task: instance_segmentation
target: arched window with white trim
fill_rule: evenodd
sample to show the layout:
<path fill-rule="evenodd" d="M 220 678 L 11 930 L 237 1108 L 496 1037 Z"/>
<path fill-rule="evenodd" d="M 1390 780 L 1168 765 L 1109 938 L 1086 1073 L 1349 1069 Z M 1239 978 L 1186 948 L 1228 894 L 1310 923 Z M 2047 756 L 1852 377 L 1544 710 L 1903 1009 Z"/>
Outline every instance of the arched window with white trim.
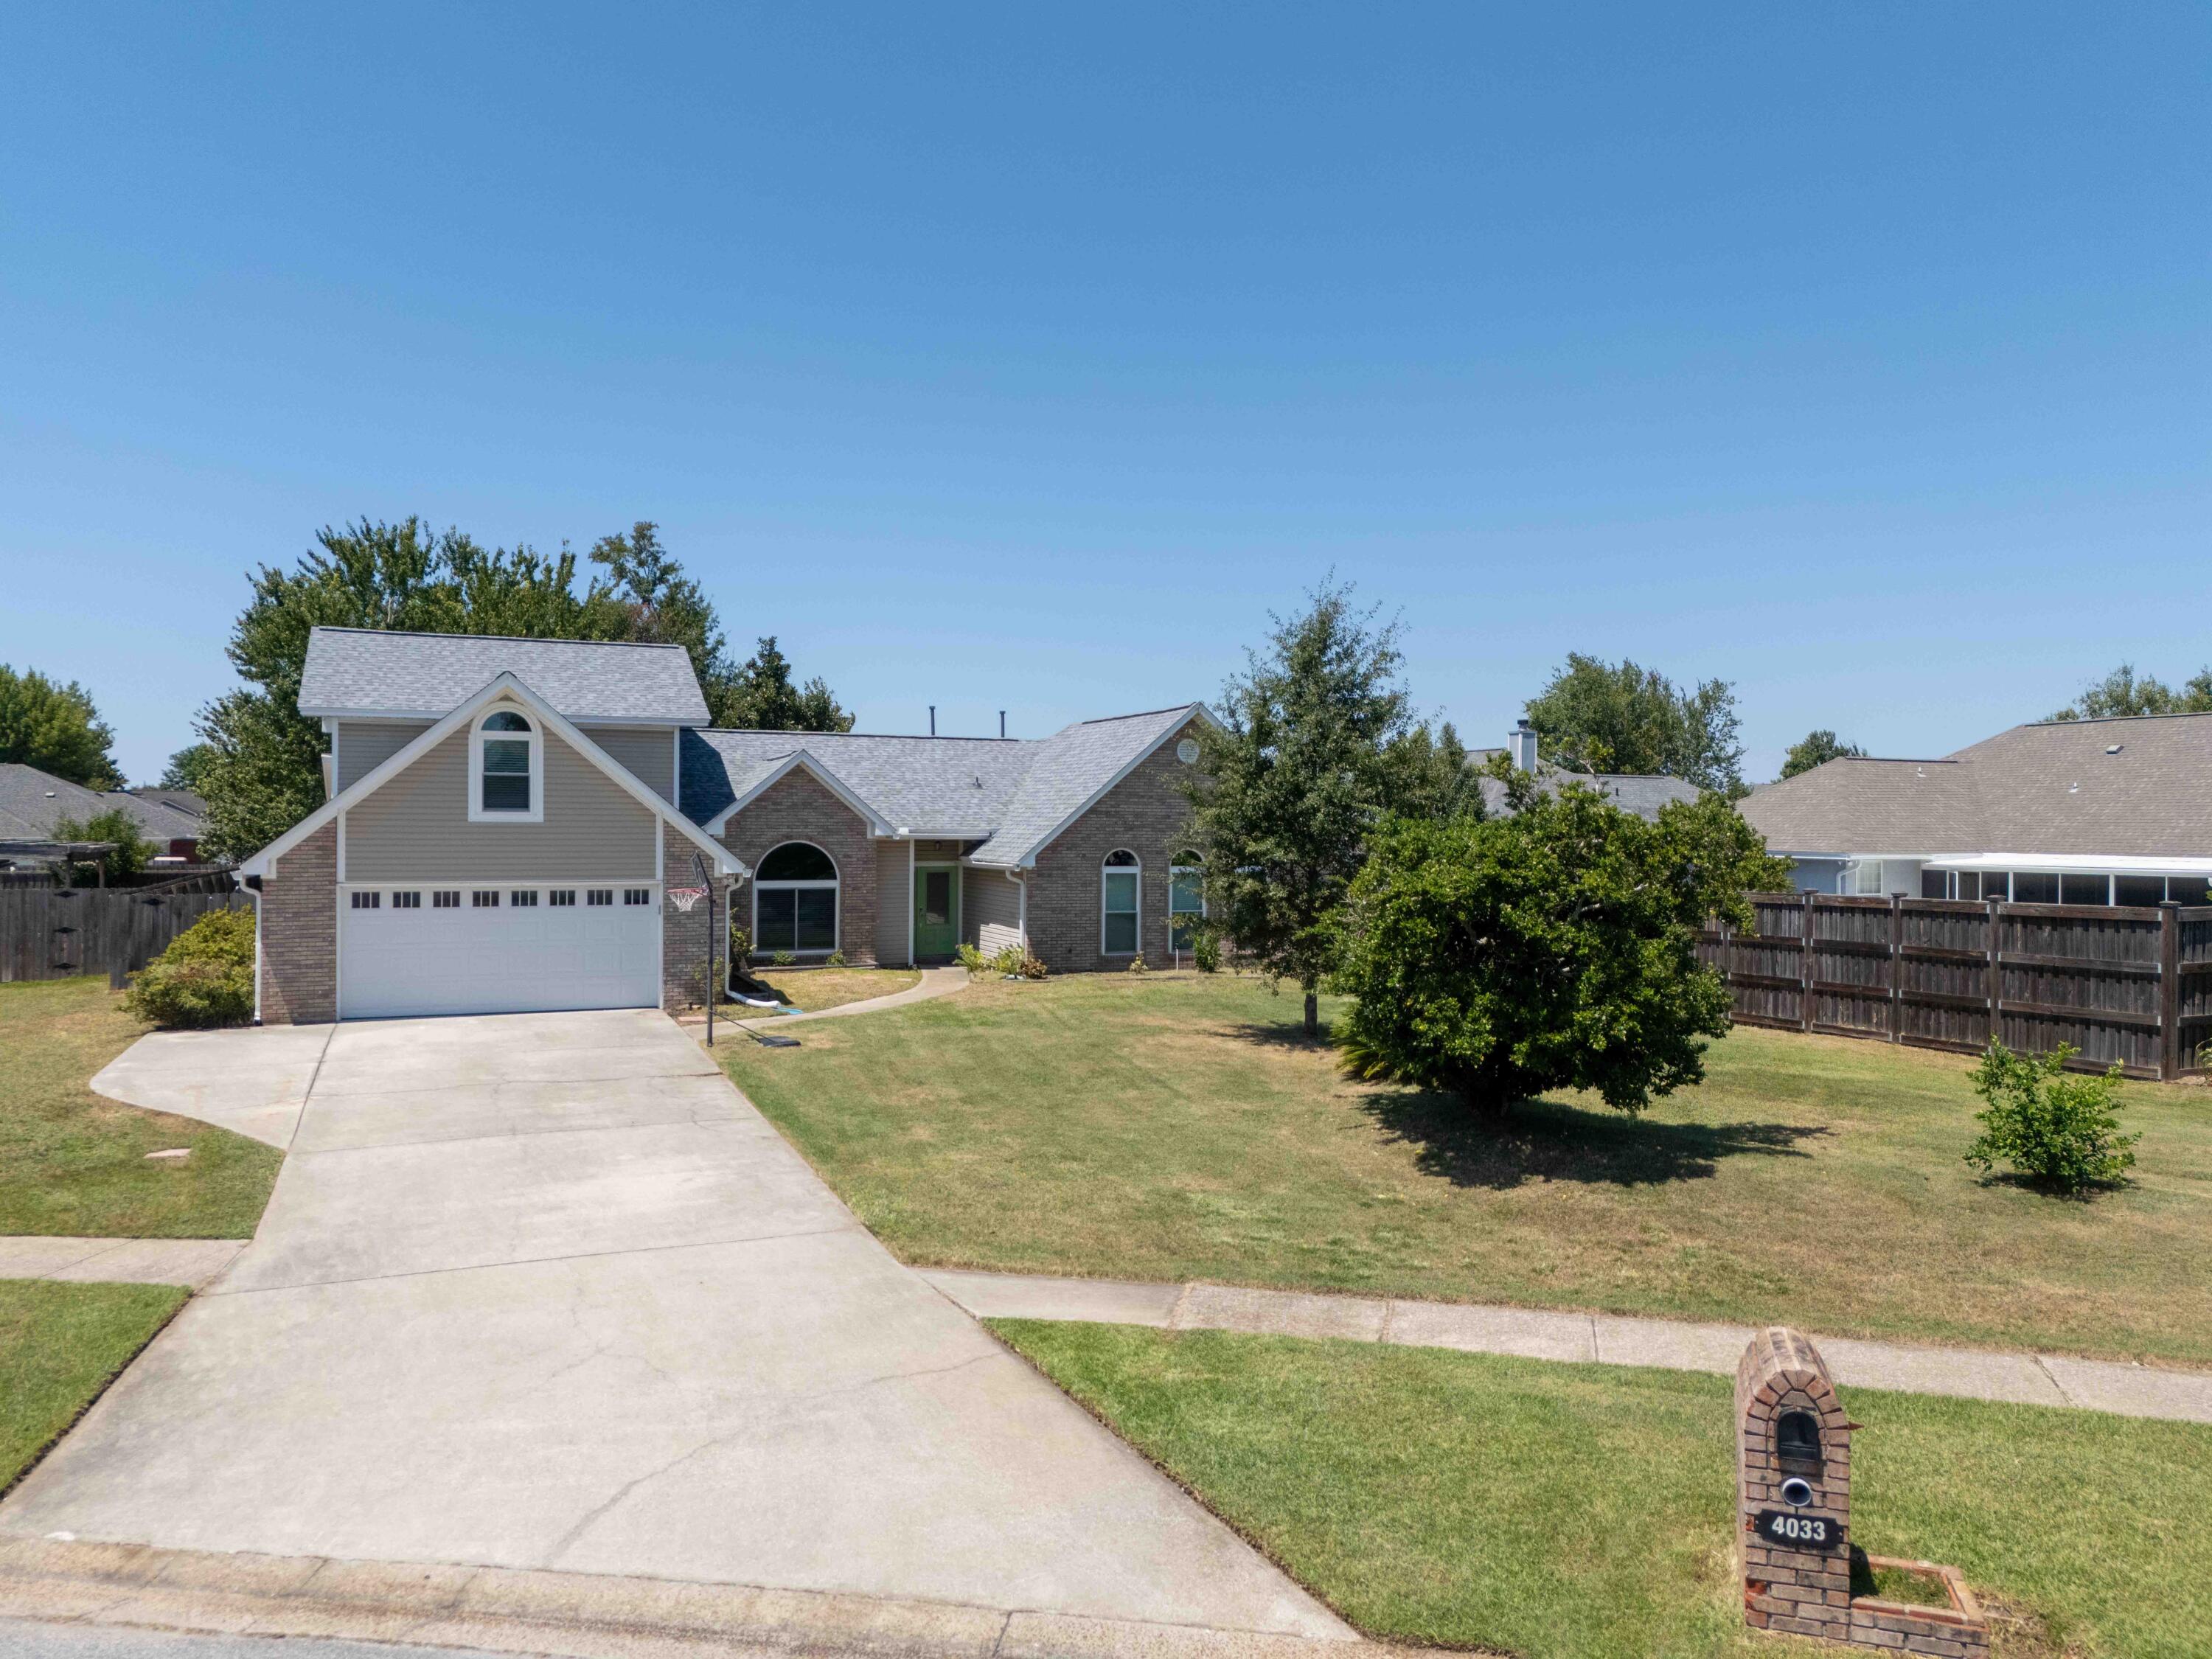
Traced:
<path fill-rule="evenodd" d="M 753 949 L 757 954 L 825 955 L 837 950 L 840 884 L 836 866 L 829 854 L 810 842 L 791 842 L 776 846 L 762 859 L 754 883 Z"/>
<path fill-rule="evenodd" d="M 544 756 L 542 734 L 536 724 L 520 712 L 505 708 L 493 711 L 478 722 L 472 734 L 470 752 L 468 816 L 471 822 L 542 822 L 544 814 Z"/>
<path fill-rule="evenodd" d="M 1141 913 L 1141 864 L 1136 854 L 1123 848 L 1109 854 L 1101 865 L 1102 924 L 1101 949 L 1103 955 L 1133 957 L 1139 953 L 1139 919 Z"/>

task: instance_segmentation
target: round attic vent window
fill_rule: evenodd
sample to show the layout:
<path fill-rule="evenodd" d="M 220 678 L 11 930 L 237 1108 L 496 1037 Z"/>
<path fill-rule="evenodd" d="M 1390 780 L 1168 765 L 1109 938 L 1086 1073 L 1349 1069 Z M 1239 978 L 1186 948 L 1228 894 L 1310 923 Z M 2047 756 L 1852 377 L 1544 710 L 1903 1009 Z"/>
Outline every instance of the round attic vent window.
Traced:
<path fill-rule="evenodd" d="M 1184 764 L 1194 763 L 1199 757 L 1200 750 L 1198 744 L 1192 738 L 1185 738 L 1177 744 L 1176 750 L 1176 757 Z"/>

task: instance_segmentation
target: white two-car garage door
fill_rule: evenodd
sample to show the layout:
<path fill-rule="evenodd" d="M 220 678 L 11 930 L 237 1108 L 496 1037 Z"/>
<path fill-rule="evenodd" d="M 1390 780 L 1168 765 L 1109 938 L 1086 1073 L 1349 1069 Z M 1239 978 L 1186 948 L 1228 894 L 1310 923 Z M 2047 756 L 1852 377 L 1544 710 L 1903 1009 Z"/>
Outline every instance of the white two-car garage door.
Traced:
<path fill-rule="evenodd" d="M 343 1018 L 659 1006 L 660 895 L 656 886 L 422 884 L 343 887 L 339 896 L 339 1013 Z"/>

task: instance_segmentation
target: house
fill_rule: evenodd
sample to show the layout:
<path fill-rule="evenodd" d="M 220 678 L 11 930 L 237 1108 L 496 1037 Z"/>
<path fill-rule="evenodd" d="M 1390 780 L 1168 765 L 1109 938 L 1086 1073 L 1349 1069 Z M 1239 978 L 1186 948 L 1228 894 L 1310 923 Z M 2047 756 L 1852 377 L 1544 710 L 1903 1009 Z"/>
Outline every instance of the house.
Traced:
<path fill-rule="evenodd" d="M 1681 779 L 1662 775 L 1592 774 L 1572 771 L 1540 759 L 1538 735 L 1524 718 L 1510 734 L 1506 749 L 1470 751 L 1470 763 L 1481 766 L 1503 753 L 1510 756 L 1515 769 L 1538 774 L 1539 788 L 1549 794 L 1572 782 L 1592 788 L 1619 807 L 1648 821 L 1656 819 L 1661 808 L 1673 802 L 1694 802 L 1700 793 L 1697 786 Z M 1485 775 L 1479 782 L 1485 811 L 1493 817 L 1507 810 L 1505 786 L 1502 781 Z"/>
<path fill-rule="evenodd" d="M 65 818 L 80 823 L 120 808 L 138 825 L 139 833 L 156 848 L 154 864 L 187 864 L 196 860 L 204 805 L 183 792 L 91 789 L 19 763 L 0 763 L 0 866 L 43 866 L 60 857 L 64 847 L 54 837 L 57 826 Z"/>
<path fill-rule="evenodd" d="M 1197 908 L 1196 882 L 1177 867 L 1195 727 L 1212 717 L 1195 703 L 1074 725 L 1041 740 L 711 730 L 703 696 L 681 647 L 317 629 L 311 634 L 299 704 L 329 735 L 325 804 L 240 867 L 258 902 L 259 1018 L 270 1023 L 419 1014 L 690 1005 L 702 1001 L 710 925 L 707 904 L 678 905 L 687 889 L 706 888 L 750 938 L 757 957 L 900 966 L 951 957 L 959 945 L 1024 945 L 1059 972 L 1116 968 L 1169 955 L 1172 913 Z"/>
<path fill-rule="evenodd" d="M 2205 903 L 2212 872 L 2212 714 L 2185 714 L 2027 723 L 1937 759 L 1840 758 L 1752 793 L 1741 809 L 1772 851 L 1793 858 L 1801 890 L 2070 904 Z"/>

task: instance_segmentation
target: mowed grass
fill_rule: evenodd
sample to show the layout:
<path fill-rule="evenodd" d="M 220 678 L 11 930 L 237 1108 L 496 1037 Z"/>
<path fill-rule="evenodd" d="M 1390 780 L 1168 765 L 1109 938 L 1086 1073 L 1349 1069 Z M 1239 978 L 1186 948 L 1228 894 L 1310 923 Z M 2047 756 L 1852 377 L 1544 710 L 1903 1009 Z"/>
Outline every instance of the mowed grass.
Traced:
<path fill-rule="evenodd" d="M 856 1020 L 809 1024 L 797 1049 L 729 1048 L 729 1073 L 889 1245 L 914 1263 L 1159 1280 L 1182 1279 L 1798 1326 L 1824 1333 L 2212 1363 L 2212 1091 L 2130 1084 L 2124 1117 L 2143 1134 L 2133 1183 L 2083 1203 L 1981 1179 L 1961 1158 L 1978 1128 L 1964 1057 L 1745 1028 L 1713 1046 L 1707 1081 L 1631 1120 L 1595 1101 L 1545 1100 L 1486 1121 L 1453 1101 L 1345 1079 L 1330 1049 L 1299 1037 L 1297 999 L 1227 975 L 1080 975 L 1037 983 L 979 980 L 956 996 Z"/>
<path fill-rule="evenodd" d="M 264 1208 L 283 1156 L 276 1150 L 198 1121 L 149 1112 L 100 1098 L 89 1091 L 88 1080 L 146 1030 L 100 978 L 0 984 L 0 1235 L 178 1237 L 250 1237 Z M 188 1147 L 186 1159 L 149 1161 L 148 1152 Z"/>
<path fill-rule="evenodd" d="M 179 1287 L 145 1285 L 71 1284 L 0 1279 L 0 1494 L 7 1491 L 173 1315 L 190 1293 Z"/>
<path fill-rule="evenodd" d="M 799 970 L 757 969 L 751 976 L 798 1012 L 818 1012 L 859 1000 L 892 994 L 919 984 L 921 975 L 915 970 L 822 968 Z"/>
<path fill-rule="evenodd" d="M 1743 1626 L 1732 1547 L 1731 1381 L 1721 1377 L 1366 1345 L 1109 1326 L 993 1322 L 1002 1337 L 1364 1632 L 1405 1641 L 1501 1650 L 1539 1659 L 1730 1656 L 1794 1650 Z M 1853 1541 L 1870 1553 L 1948 1561 L 1998 1601 L 1998 1656 L 2203 1656 L 2212 1620 L 2212 1427 L 1854 1389 Z"/>

